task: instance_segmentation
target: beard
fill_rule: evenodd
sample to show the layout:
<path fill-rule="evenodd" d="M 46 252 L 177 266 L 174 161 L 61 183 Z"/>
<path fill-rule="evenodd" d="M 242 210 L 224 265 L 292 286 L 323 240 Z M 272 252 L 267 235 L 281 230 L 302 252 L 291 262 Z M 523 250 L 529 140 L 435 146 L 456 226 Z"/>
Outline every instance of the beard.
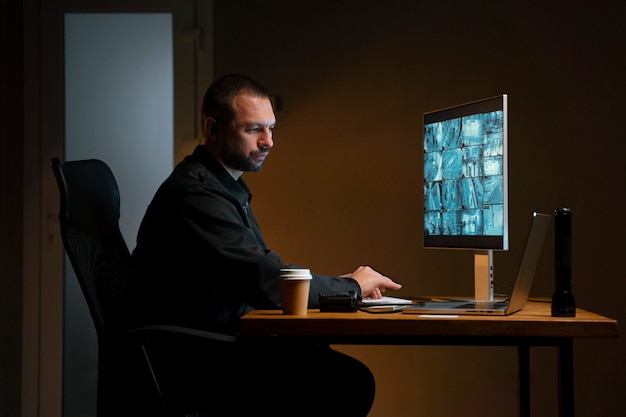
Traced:
<path fill-rule="evenodd" d="M 245 172 L 252 172 L 259 171 L 262 167 L 265 161 L 265 158 L 257 159 L 260 156 L 265 155 L 265 157 L 269 154 L 269 147 L 261 146 L 258 151 L 250 153 L 249 155 L 244 155 L 239 152 L 238 149 L 228 148 L 224 148 L 221 153 L 221 159 L 227 166 L 233 169 Z"/>

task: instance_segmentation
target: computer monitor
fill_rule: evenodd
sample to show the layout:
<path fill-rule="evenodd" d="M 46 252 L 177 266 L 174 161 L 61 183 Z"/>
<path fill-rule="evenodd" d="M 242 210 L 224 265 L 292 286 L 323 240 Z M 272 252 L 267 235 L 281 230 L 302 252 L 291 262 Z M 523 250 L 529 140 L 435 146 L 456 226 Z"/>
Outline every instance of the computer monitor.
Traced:
<path fill-rule="evenodd" d="M 423 117 L 424 181 L 424 235 L 423 243 L 425 248 L 474 250 L 474 278 L 475 298 L 481 300 L 493 300 L 493 251 L 507 251 L 509 247 L 508 230 L 508 190 L 507 145 L 508 133 L 507 94 L 424 113 Z"/>

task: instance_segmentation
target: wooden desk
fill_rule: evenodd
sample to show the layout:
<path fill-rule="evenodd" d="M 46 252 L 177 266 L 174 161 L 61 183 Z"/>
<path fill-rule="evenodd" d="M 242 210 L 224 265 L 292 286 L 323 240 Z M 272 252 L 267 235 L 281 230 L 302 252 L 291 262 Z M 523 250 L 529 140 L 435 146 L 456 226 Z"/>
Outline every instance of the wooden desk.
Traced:
<path fill-rule="evenodd" d="M 489 316 L 447 316 L 437 317 L 398 313 L 375 314 L 358 311 L 353 313 L 324 313 L 311 309 L 306 316 L 288 316 L 277 310 L 255 310 L 243 317 L 241 321 L 241 329 L 243 337 L 281 337 L 293 340 L 311 340 L 332 344 L 400 345 L 459 345 L 518 346 L 520 387 L 520 416 L 530 416 L 530 371 L 529 346 L 553 346 L 558 348 L 559 406 L 560 417 L 574 417 L 573 342 L 574 338 L 617 338 L 618 332 L 617 321 L 578 308 L 575 318 L 551 317 L 549 300 L 528 301 L 524 310 L 507 317 Z"/>

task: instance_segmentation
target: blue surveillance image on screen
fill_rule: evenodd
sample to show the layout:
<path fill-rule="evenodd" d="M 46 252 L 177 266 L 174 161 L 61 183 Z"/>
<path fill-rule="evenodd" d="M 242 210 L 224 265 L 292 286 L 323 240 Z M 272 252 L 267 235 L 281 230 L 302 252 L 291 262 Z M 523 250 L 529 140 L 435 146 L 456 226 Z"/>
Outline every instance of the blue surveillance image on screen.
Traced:
<path fill-rule="evenodd" d="M 507 249 L 507 235 L 506 154 L 505 107 L 501 96 L 496 101 L 492 99 L 427 114 L 424 119 L 424 233 L 426 246 L 439 246 L 494 249 Z M 466 241 L 454 238 L 458 237 L 469 237 Z"/>

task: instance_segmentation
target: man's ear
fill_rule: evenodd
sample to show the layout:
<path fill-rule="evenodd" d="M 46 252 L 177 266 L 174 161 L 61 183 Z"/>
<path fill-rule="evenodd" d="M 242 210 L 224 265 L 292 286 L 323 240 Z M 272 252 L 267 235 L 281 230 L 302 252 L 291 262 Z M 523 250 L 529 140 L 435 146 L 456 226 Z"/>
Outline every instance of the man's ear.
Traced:
<path fill-rule="evenodd" d="M 204 127 L 206 134 L 207 140 L 211 140 L 215 141 L 216 140 L 215 136 L 216 132 L 216 121 L 213 117 L 209 117 L 205 119 L 204 123 Z"/>

